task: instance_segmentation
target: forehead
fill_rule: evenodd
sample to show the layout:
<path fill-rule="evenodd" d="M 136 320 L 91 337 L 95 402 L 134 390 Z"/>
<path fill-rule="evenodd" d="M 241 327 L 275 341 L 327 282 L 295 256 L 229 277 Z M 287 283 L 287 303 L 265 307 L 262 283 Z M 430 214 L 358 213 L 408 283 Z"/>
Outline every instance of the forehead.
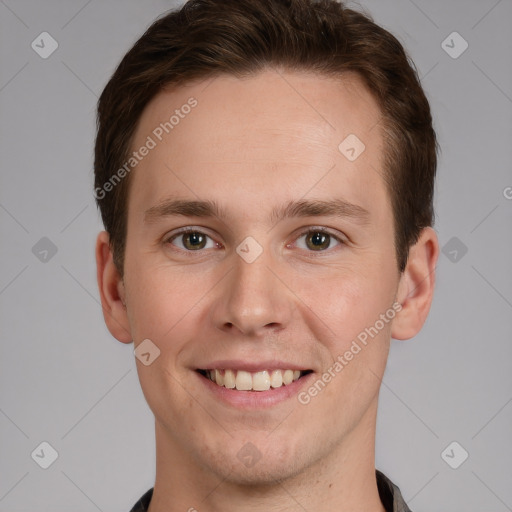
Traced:
<path fill-rule="evenodd" d="M 223 75 L 161 92 L 148 104 L 141 117 L 132 146 L 136 150 L 151 141 L 152 148 L 137 166 L 131 178 L 130 208 L 140 212 L 164 199 L 170 193 L 188 198 L 227 199 L 242 214 L 249 206 L 299 197 L 308 194 L 315 196 L 331 196 L 337 190 L 345 200 L 386 210 L 383 200 L 386 193 L 382 178 L 383 168 L 381 117 L 379 106 L 358 77 L 352 73 L 333 78 L 302 72 L 266 71 L 244 78 Z"/>

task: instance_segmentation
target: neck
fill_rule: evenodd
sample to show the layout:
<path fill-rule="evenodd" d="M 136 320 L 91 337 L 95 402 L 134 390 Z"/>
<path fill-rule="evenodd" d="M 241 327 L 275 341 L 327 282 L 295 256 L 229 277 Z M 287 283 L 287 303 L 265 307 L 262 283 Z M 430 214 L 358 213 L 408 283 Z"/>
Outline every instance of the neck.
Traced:
<path fill-rule="evenodd" d="M 156 479 L 149 512 L 197 511 L 202 512 L 232 512 L 243 510 L 254 512 L 273 510 L 287 511 L 322 510 L 328 512 L 340 511 L 363 512 L 386 512 L 379 497 L 375 472 L 375 430 L 377 401 L 374 402 L 358 424 L 330 453 L 329 457 L 313 463 L 295 476 L 264 485 L 242 485 L 216 474 L 211 470 L 197 464 L 186 450 L 172 439 L 163 426 L 157 421 L 155 425 L 157 456 Z"/>

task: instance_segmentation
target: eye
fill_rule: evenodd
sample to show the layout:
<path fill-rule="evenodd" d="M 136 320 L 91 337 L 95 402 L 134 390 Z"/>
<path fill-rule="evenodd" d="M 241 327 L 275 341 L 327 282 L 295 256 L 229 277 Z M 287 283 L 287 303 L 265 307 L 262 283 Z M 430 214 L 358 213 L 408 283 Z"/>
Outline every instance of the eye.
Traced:
<path fill-rule="evenodd" d="M 297 247 L 316 252 L 323 252 L 332 247 L 332 242 L 336 242 L 336 245 L 340 245 L 344 243 L 342 239 L 322 228 L 313 228 L 301 234 L 297 240 L 298 241 L 304 238 L 304 246 L 297 243 Z"/>
<path fill-rule="evenodd" d="M 165 239 L 164 243 L 173 245 L 184 251 L 191 252 L 221 247 L 221 245 L 213 240 L 210 236 L 199 230 L 194 228 L 185 228 L 173 234 Z M 339 237 L 333 234 L 321 227 L 317 228 L 315 227 L 307 230 L 299 235 L 296 242 L 297 247 L 312 252 L 323 252 L 334 247 L 344 244 L 344 241 Z M 302 238 L 305 242 L 300 242 Z"/>
<path fill-rule="evenodd" d="M 196 229 L 191 228 L 187 228 L 169 237 L 165 241 L 165 243 L 170 243 L 186 251 L 197 251 L 202 249 L 206 249 L 218 247 L 219 244 L 214 241 L 206 234 Z M 210 242 L 208 246 L 208 238 Z"/>

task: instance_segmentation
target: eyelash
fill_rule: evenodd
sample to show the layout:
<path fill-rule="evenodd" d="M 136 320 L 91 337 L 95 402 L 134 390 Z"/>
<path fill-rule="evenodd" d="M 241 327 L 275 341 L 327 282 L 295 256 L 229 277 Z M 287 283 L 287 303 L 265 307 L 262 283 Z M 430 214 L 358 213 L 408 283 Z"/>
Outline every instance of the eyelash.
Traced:
<path fill-rule="evenodd" d="M 328 235 L 341 245 L 345 245 L 346 241 L 340 237 L 334 234 L 325 228 L 312 226 L 298 235 L 295 240 L 297 240 L 308 234 L 315 233 L 320 233 Z M 172 245 L 172 242 L 181 235 L 192 233 L 198 233 L 204 235 L 213 240 L 213 238 L 199 229 L 188 227 L 182 229 L 170 236 L 165 238 L 164 243 Z M 183 249 L 175 247 L 173 250 L 189 253 L 201 253 L 206 249 L 191 250 Z M 334 250 L 331 248 L 317 251 L 307 250 L 307 252 L 315 254 L 321 254 Z"/>

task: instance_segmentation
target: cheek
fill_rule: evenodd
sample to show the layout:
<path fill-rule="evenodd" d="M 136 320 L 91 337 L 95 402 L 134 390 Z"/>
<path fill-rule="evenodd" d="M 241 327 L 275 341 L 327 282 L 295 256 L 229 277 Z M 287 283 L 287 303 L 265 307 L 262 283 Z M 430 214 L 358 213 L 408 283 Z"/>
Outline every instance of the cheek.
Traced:
<path fill-rule="evenodd" d="M 314 312 L 311 317 L 317 328 L 317 339 L 324 347 L 324 358 L 323 374 L 318 377 L 321 382 L 313 383 L 302 398 L 306 401 L 310 401 L 315 415 L 320 415 L 334 404 L 344 411 L 342 415 L 331 417 L 331 427 L 341 431 L 350 429 L 365 411 L 377 394 L 388 356 L 392 314 L 382 322 L 381 316 L 392 311 L 392 283 L 375 281 L 375 276 L 351 273 L 345 273 L 342 277 L 325 280 L 321 286 L 317 284 L 308 288 L 307 304 L 311 304 Z M 326 333 L 324 326 L 328 325 L 328 336 L 320 336 L 320 330 Z"/>
<path fill-rule="evenodd" d="M 327 337 L 319 336 L 319 340 L 329 340 L 330 352 L 342 353 L 349 344 L 367 327 L 373 325 L 381 313 L 385 312 L 392 304 L 391 284 L 373 275 L 371 271 L 365 272 L 343 269 L 330 269 L 328 276 L 302 279 L 303 285 L 300 295 L 307 307 L 304 311 L 310 310 L 308 315 L 311 321 L 318 325 L 322 324 L 328 333 Z"/>
<path fill-rule="evenodd" d="M 127 269 L 127 296 L 133 337 L 136 342 L 146 338 L 158 341 L 175 338 L 182 324 L 186 323 L 197 307 L 196 305 L 204 293 L 205 283 L 201 281 L 190 272 L 176 272 L 171 269 L 154 266 L 136 264 Z"/>
<path fill-rule="evenodd" d="M 194 409 L 194 401 L 191 397 L 199 394 L 199 390 L 194 389 L 192 384 L 187 381 L 187 393 L 183 393 L 183 383 L 190 369 L 183 368 L 183 355 L 187 350 L 187 345 L 195 333 L 194 328 L 199 323 L 197 316 L 201 311 L 201 298 L 206 290 L 198 288 L 200 284 L 198 278 L 189 273 L 173 272 L 168 268 L 140 264 L 131 266 L 126 274 L 127 280 L 127 294 L 129 298 L 130 321 L 136 348 L 143 340 L 149 339 L 157 346 L 160 352 L 157 358 L 147 366 L 137 361 L 137 370 L 142 390 L 148 404 L 156 417 L 166 416 L 165 422 L 179 430 L 179 425 L 173 417 L 167 416 L 165 411 L 174 410 L 186 411 Z"/>

